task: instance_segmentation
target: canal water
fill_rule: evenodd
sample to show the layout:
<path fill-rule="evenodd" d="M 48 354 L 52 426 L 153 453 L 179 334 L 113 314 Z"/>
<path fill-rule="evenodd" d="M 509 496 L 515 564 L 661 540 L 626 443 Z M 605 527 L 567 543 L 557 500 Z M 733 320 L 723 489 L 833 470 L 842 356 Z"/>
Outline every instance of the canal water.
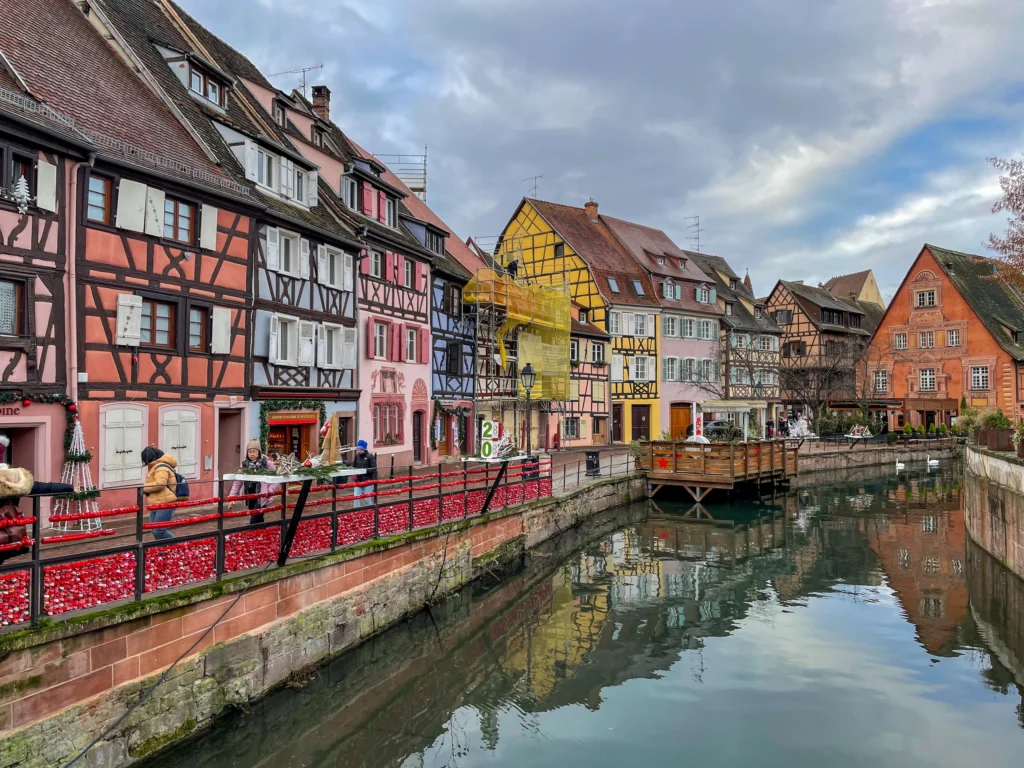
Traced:
<path fill-rule="evenodd" d="M 825 766 L 1024 766 L 1024 585 L 965 537 L 957 467 L 952 462 L 938 470 L 877 468 L 846 476 L 814 475 L 776 498 L 697 507 L 679 500 L 618 510 L 561 537 L 511 575 L 477 586 L 324 666 L 248 709 L 223 717 L 212 729 L 149 762 L 147 768 L 271 768 L 497 766 Z"/>

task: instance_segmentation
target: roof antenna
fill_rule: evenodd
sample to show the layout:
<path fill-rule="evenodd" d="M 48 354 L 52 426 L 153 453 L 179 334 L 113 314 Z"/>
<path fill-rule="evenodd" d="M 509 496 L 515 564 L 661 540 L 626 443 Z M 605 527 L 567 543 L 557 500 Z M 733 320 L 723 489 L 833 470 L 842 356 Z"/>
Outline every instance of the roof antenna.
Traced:
<path fill-rule="evenodd" d="M 533 198 L 533 199 L 537 199 L 538 189 L 538 180 L 544 177 L 542 173 L 522 180 L 524 182 L 532 182 L 532 190 L 529 196 Z"/>
<path fill-rule="evenodd" d="M 316 65 L 290 70 L 274 73 L 268 76 L 270 78 L 288 74 L 302 74 L 302 89 L 303 97 L 306 97 L 306 88 L 307 84 L 306 77 L 307 72 L 324 69 L 322 62 L 320 65 Z"/>
<path fill-rule="evenodd" d="M 700 239 L 700 234 L 705 230 L 700 227 L 700 218 L 698 214 L 690 217 L 686 217 L 685 220 L 694 221 L 693 224 L 688 225 L 687 229 L 692 231 L 696 234 L 687 237 L 688 240 L 695 242 L 695 250 L 697 253 L 701 253 Z"/>

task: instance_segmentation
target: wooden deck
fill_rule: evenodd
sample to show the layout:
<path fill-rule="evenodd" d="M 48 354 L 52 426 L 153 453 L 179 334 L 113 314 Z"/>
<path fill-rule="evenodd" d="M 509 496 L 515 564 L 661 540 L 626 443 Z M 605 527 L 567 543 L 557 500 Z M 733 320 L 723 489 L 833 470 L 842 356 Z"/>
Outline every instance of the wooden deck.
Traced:
<path fill-rule="evenodd" d="M 647 471 L 652 496 L 664 486 L 680 486 L 685 488 L 695 501 L 699 502 L 713 489 L 731 490 L 740 483 L 771 483 L 786 479 L 798 473 L 798 452 L 782 440 L 731 444 L 703 444 L 663 441 L 652 441 L 644 444 L 646 454 L 638 461 L 640 468 Z"/>

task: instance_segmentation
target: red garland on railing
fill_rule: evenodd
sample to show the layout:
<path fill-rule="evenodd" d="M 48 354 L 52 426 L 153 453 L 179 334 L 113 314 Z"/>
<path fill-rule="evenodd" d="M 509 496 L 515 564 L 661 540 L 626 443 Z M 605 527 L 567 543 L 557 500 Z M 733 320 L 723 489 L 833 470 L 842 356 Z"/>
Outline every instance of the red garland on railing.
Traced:
<path fill-rule="evenodd" d="M 160 504 L 154 504 L 147 507 L 148 511 L 154 511 L 170 509 L 180 509 L 215 504 L 221 501 L 220 497 L 212 497 L 204 499 L 183 501 L 171 502 Z"/>
<path fill-rule="evenodd" d="M 32 546 L 33 540 L 27 537 L 23 537 L 20 541 L 3 545 L 0 545 L 0 551 L 11 551 L 24 549 Z"/>
<path fill-rule="evenodd" d="M 55 515 L 50 517 L 50 522 L 68 522 L 81 520 L 125 515 L 138 513 L 139 509 L 138 505 L 129 507 L 115 508 L 107 510 L 103 510 L 93 513 L 83 513 L 60 515 Z"/>
<path fill-rule="evenodd" d="M 113 529 L 102 529 L 97 531 L 69 534 L 46 537 L 41 539 L 41 543 L 46 544 L 64 543 L 95 538 L 103 536 L 113 535 L 118 532 Z"/>
<path fill-rule="evenodd" d="M 28 517 L 24 518 L 18 517 L 20 518 L 0 518 L 0 529 L 4 529 L 8 527 L 21 525 L 23 526 L 32 524 L 36 522 L 36 517 Z"/>

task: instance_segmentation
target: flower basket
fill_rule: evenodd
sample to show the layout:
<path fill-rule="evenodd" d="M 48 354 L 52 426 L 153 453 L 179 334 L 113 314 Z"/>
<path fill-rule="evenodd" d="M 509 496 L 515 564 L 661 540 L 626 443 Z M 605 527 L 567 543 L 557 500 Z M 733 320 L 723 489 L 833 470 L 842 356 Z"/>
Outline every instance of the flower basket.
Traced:
<path fill-rule="evenodd" d="M 1014 452 L 1015 450 L 1012 439 L 1015 430 L 1007 428 L 1000 428 L 996 429 L 986 429 L 987 437 L 986 444 L 989 450 L 1004 452 Z"/>

